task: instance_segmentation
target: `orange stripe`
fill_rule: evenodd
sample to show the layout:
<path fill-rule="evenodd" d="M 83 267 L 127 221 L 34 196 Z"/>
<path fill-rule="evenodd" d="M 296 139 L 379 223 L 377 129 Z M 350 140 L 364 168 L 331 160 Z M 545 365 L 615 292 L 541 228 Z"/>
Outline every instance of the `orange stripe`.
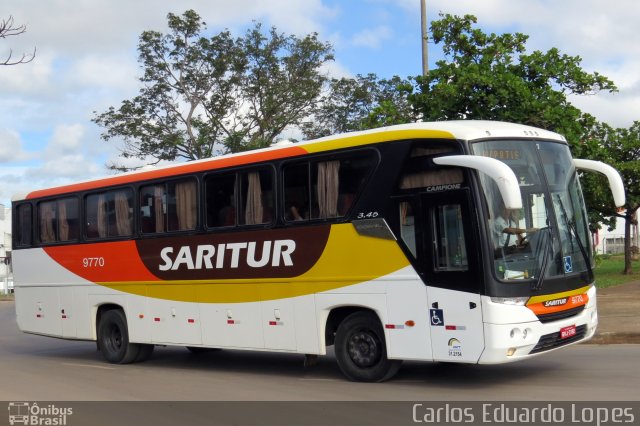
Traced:
<path fill-rule="evenodd" d="M 52 196 L 66 193 L 96 189 L 108 186 L 121 185 L 147 180 L 162 178 L 225 168 L 303 155 L 308 152 L 303 147 L 295 146 L 284 148 L 229 157 L 217 158 L 209 160 L 185 163 L 180 165 L 141 172 L 123 174 L 91 181 L 34 191 L 28 194 L 26 199 Z"/>
<path fill-rule="evenodd" d="M 154 282 L 161 280 L 150 272 L 140 259 L 135 241 L 120 241 L 118 242 L 110 242 L 90 244 L 44 247 L 44 251 L 55 261 L 66 269 L 87 280 L 97 283 L 107 281 L 131 281 Z"/>
<path fill-rule="evenodd" d="M 562 311 L 567 310 L 588 304 L 589 296 L 585 293 L 577 295 L 570 296 L 566 296 L 567 301 L 563 304 L 554 306 L 544 306 L 545 302 L 535 303 L 527 306 L 534 314 L 539 315 L 549 314 Z M 565 298 L 556 298 L 548 299 L 551 300 L 560 300 Z"/>

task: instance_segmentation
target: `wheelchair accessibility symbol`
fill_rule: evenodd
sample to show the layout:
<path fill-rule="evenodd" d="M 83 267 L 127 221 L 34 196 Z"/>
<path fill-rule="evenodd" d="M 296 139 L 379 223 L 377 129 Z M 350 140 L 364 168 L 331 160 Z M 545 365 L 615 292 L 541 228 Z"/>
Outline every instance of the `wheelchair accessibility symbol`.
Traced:
<path fill-rule="evenodd" d="M 571 256 L 567 256 L 563 258 L 564 262 L 564 267 L 565 273 L 571 273 L 573 268 L 572 267 L 572 260 Z"/>
<path fill-rule="evenodd" d="M 431 326 L 444 326 L 444 322 L 443 311 L 442 309 L 430 309 L 430 316 Z"/>

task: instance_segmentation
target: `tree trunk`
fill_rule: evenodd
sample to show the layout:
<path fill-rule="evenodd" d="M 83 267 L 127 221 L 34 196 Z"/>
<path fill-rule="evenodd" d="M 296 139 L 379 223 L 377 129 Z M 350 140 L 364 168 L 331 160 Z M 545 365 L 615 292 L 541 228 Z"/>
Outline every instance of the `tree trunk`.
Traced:
<path fill-rule="evenodd" d="M 633 273 L 632 269 L 631 248 L 631 225 L 633 218 L 632 214 L 628 210 L 625 216 L 625 245 L 624 249 L 625 259 L 625 264 L 623 274 L 628 275 Z"/>

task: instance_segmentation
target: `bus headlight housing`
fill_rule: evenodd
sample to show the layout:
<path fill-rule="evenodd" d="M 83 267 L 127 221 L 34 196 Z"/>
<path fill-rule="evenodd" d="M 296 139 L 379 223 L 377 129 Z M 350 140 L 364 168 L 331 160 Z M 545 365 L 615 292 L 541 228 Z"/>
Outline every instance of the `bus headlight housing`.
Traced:
<path fill-rule="evenodd" d="M 529 297 L 491 297 L 491 302 L 496 303 L 515 306 L 524 306 L 527 302 L 529 299 Z"/>

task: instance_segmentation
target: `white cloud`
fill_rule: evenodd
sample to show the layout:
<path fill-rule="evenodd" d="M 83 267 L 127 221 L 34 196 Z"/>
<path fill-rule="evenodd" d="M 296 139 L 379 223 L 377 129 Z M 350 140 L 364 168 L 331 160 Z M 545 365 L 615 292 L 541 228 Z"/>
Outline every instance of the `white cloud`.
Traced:
<path fill-rule="evenodd" d="M 186 0 L 179 2 L 168 0 L 115 0 L 107 1 L 83 0 L 48 2 L 37 0 L 7 0 L 2 4 L 18 25 L 27 24 L 27 33 L 0 42 L 0 58 L 9 45 L 17 55 L 37 50 L 35 61 L 28 64 L 0 68 L 0 164 L 15 166 L 0 168 L 0 175 L 11 188 L 0 186 L 0 199 L 25 183 L 31 188 L 71 182 L 111 173 L 103 166 L 111 161 L 126 162 L 117 157 L 117 142 L 100 140 L 100 128 L 90 122 L 94 110 L 100 112 L 137 94 L 141 70 L 137 61 L 138 36 L 145 30 L 167 31 L 167 12 L 179 14 L 192 7 L 207 23 L 210 35 L 228 27 L 236 36 L 254 20 L 263 22 L 266 28 L 273 25 L 281 32 L 303 35 L 317 31 L 321 40 L 328 40 L 336 47 L 336 60 L 325 65 L 324 69 L 330 76 L 349 77 L 357 73 L 378 72 L 377 66 L 392 64 L 390 75 L 415 75 L 415 70 L 407 70 L 407 64 L 414 64 L 419 51 L 402 50 L 419 35 L 419 3 L 415 0 L 358 0 L 351 2 L 316 0 Z M 474 14 L 485 32 L 522 32 L 531 36 L 527 44 L 529 50 L 557 47 L 565 54 L 582 56 L 584 69 L 608 76 L 619 86 L 620 93 L 571 98 L 577 106 L 616 126 L 626 127 L 640 117 L 640 35 L 637 31 L 640 13 L 635 1 L 569 0 L 554 2 L 546 0 L 427 0 L 428 18 L 434 21 L 438 11 L 457 14 Z M 359 7 L 362 14 L 344 15 Z M 372 60 L 371 49 L 376 49 L 376 59 Z M 435 45 L 431 57 L 437 57 Z"/>
<path fill-rule="evenodd" d="M 356 46 L 370 48 L 375 49 L 380 47 L 381 43 L 385 40 L 390 39 L 393 35 L 393 31 L 387 25 L 382 25 L 375 28 L 371 28 L 363 30 L 353 36 L 352 40 L 352 44 Z"/>
<path fill-rule="evenodd" d="M 47 148 L 48 155 L 57 156 L 61 154 L 65 154 L 74 152 L 78 152 L 81 146 L 83 137 L 85 132 L 83 124 L 73 124 L 71 125 L 58 125 L 55 130 L 52 138 Z"/>
<path fill-rule="evenodd" d="M 22 142 L 18 133 L 14 131 L 4 129 L 0 129 L 0 163 L 19 162 L 29 158 L 29 154 L 24 151 Z"/>

